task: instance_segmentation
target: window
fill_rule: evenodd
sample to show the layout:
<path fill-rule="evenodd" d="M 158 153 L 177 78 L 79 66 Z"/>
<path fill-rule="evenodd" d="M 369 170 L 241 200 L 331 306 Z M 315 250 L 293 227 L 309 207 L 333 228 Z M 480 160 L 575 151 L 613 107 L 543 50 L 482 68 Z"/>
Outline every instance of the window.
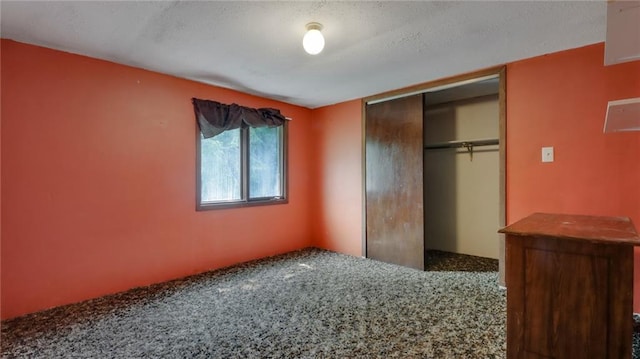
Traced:
<path fill-rule="evenodd" d="M 197 188 L 197 210 L 271 204 L 286 203 L 286 124 L 276 127 L 247 127 L 224 131 L 216 136 L 205 139 L 198 130 Z"/>

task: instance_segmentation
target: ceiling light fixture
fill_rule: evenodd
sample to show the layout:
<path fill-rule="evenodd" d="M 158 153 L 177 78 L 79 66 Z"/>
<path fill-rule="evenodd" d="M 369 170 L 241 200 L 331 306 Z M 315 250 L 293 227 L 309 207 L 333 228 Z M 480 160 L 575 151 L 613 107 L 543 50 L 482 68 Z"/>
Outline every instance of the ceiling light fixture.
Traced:
<path fill-rule="evenodd" d="M 306 25 L 307 31 L 303 38 L 303 46 L 306 52 L 312 55 L 319 54 L 323 50 L 325 42 L 324 38 L 321 32 L 322 28 L 322 25 L 316 22 L 311 22 Z"/>

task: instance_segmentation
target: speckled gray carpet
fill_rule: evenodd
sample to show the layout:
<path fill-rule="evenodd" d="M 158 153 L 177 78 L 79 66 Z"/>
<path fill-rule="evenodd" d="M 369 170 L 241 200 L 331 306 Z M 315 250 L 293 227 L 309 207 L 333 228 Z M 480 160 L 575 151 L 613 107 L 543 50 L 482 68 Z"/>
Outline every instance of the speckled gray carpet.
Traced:
<path fill-rule="evenodd" d="M 187 278 L 20 317 L 2 323 L 2 358 L 479 358 L 503 358 L 505 354 L 506 293 L 497 287 L 497 272 L 490 271 L 495 261 L 480 264 L 479 271 L 446 271 L 443 266 L 425 272 L 316 249 L 307 249 Z M 463 269 L 465 260 L 456 260 L 456 265 Z"/>
<path fill-rule="evenodd" d="M 465 255 L 435 250 L 427 250 L 425 258 L 425 271 L 451 271 L 474 272 L 498 272 L 499 268 L 498 260 L 475 256 Z"/>

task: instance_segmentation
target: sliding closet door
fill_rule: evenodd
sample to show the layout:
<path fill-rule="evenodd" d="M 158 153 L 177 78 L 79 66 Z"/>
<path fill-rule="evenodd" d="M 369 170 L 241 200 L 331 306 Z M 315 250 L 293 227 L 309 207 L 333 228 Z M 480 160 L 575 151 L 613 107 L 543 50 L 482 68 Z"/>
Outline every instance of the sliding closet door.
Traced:
<path fill-rule="evenodd" d="M 398 99 L 367 105 L 365 122 L 366 194 L 366 253 L 368 258 L 424 270 L 424 221 L 423 198 L 423 98 L 421 94 Z"/>

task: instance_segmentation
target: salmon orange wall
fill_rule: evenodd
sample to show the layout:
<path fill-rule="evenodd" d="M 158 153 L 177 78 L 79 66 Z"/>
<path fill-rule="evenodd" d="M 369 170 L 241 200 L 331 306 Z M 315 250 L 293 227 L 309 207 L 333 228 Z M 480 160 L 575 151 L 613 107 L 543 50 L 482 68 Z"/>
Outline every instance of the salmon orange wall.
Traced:
<path fill-rule="evenodd" d="M 640 61 L 603 67 L 604 45 L 599 44 L 507 64 L 507 221 L 512 223 L 534 212 L 542 212 L 631 217 L 637 229 L 640 229 L 640 132 L 603 134 L 603 125 L 608 101 L 636 97 L 640 97 Z M 541 150 L 542 146 L 554 146 L 555 162 L 541 163 Z M 640 286 L 635 284 L 634 310 L 640 313 Z M 640 276 L 640 257 L 636 252 L 636 284 Z"/>
<path fill-rule="evenodd" d="M 2 125 L 2 117 L 0 112 L 0 317 L 1 319 L 2 293 L 1 277 L 2 269 L 2 250 L 1 252 L 2 244 L 2 190 L 1 186 L 2 180 L 1 181 L 2 175 L 2 167 L 1 163 L 2 153 L 1 148 L 2 150 L 2 140 L 1 142 L 2 137 L 1 133 Z M 0 64 L 2 57 L 2 48 L 0 45 Z M 0 99 L 2 98 L 2 89 L 0 85 Z M 1 71 L 1 65 L 0 68 L 0 82 L 2 78 Z M 0 100 L 0 109 L 2 105 Z"/>
<path fill-rule="evenodd" d="M 304 247 L 311 245 L 309 200 L 310 196 L 311 110 L 233 91 L 108 62 L 6 40 L 2 40 L 1 86 L 2 96 L 2 188 L 1 317 L 6 318 L 78 301 Z M 253 107 L 276 107 L 292 119 L 289 129 L 289 204 L 195 212 L 195 141 L 196 125 L 191 101 L 192 96 Z"/>
<path fill-rule="evenodd" d="M 327 107 L 318 108 L 313 111 L 312 130 L 314 142 L 314 199 L 312 228 L 314 245 L 318 247 L 356 256 L 362 256 L 362 139 L 361 100 L 354 100 Z"/>

